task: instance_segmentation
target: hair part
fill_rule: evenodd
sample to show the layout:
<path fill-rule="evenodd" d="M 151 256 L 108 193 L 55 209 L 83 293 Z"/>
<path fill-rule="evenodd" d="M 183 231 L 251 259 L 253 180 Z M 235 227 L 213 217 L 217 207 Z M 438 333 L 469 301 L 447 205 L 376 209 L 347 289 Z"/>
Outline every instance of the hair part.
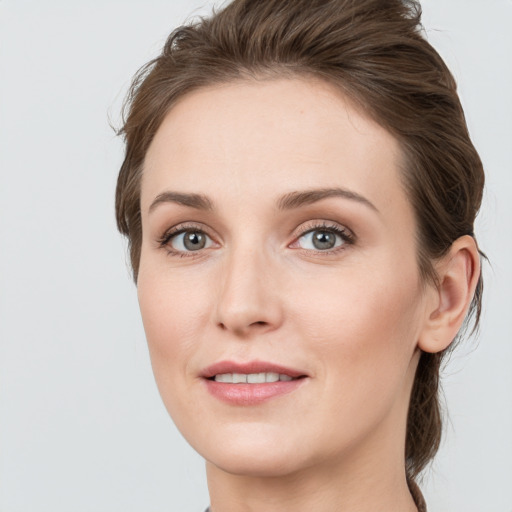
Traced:
<path fill-rule="evenodd" d="M 145 155 L 164 117 L 180 98 L 198 88 L 240 80 L 316 77 L 335 86 L 368 115 L 395 136 L 402 148 L 404 160 L 401 178 L 414 210 L 417 226 L 418 265 L 424 282 L 437 283 L 434 263 L 447 253 L 455 240 L 464 235 L 474 236 L 473 225 L 482 200 L 484 175 L 481 161 L 470 139 L 453 76 L 440 56 L 422 35 L 420 4 L 414 0 L 264 0 L 235 0 L 211 16 L 178 28 L 171 33 L 160 55 L 142 68 L 135 77 L 126 100 L 122 130 L 126 145 L 126 154 L 120 170 L 116 193 L 116 215 L 119 231 L 128 237 L 133 277 L 137 280 L 142 240 L 140 187 Z M 408 413 L 405 461 L 408 479 L 414 480 L 436 453 L 440 444 L 442 425 L 439 401 L 439 372 L 445 352 L 435 354 L 422 353 L 414 382 Z M 480 277 L 467 319 L 473 318 L 475 329 L 480 318 L 483 283 Z"/>

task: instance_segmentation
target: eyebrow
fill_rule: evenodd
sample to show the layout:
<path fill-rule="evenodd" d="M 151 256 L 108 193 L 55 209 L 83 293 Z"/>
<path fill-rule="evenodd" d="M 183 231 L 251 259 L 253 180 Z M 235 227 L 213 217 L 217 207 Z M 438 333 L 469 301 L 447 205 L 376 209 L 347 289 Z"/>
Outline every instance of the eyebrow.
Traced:
<path fill-rule="evenodd" d="M 209 198 L 205 195 L 193 193 L 183 193 L 170 191 L 166 191 L 158 195 L 151 204 L 149 208 L 149 214 L 159 205 L 165 203 L 175 203 L 197 209 L 202 210 L 213 210 L 213 205 Z"/>
<path fill-rule="evenodd" d="M 355 192 L 341 188 L 324 188 L 318 189 L 292 192 L 280 198 L 277 204 L 278 210 L 286 210 L 298 208 L 302 206 L 312 204 L 321 200 L 332 197 L 339 197 L 355 201 L 364 205 L 376 212 L 379 213 L 379 211 L 375 205 L 363 196 Z"/>
<path fill-rule="evenodd" d="M 283 195 L 277 202 L 277 208 L 282 211 L 294 209 L 317 202 L 330 197 L 340 197 L 346 199 L 355 201 L 368 207 L 378 213 L 376 206 L 363 196 L 359 194 L 349 190 L 341 188 L 323 188 L 301 191 L 296 191 Z M 149 208 L 150 213 L 159 205 L 165 203 L 174 203 L 200 210 L 209 211 L 215 209 L 212 201 L 205 195 L 194 193 L 184 193 L 171 191 L 167 191 L 158 195 L 151 204 Z"/>

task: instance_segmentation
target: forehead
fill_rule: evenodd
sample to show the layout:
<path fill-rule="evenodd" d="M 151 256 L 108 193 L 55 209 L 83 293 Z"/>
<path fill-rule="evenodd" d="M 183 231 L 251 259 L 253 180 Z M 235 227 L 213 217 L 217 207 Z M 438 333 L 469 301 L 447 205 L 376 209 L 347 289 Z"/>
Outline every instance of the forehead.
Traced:
<path fill-rule="evenodd" d="M 276 79 L 263 81 L 242 81 L 202 88 L 186 95 L 170 110 L 157 132 L 146 155 L 142 184 L 142 207 L 167 188 L 187 192 L 204 192 L 227 197 L 230 192 L 243 194 L 246 201 L 252 194 L 264 192 L 267 197 L 291 190 L 318 187 L 340 186 L 364 195 L 383 209 L 404 194 L 399 175 L 401 152 L 397 141 L 391 134 L 356 108 L 339 90 L 324 82 L 312 79 Z"/>

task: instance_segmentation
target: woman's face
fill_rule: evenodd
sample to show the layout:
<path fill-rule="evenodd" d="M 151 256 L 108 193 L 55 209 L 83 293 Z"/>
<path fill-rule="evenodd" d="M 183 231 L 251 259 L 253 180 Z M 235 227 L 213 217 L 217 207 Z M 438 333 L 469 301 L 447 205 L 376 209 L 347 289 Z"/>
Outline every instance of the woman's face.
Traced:
<path fill-rule="evenodd" d="M 239 82 L 201 89 L 184 97 L 168 114 L 150 146 L 144 166 L 141 195 L 143 238 L 138 285 L 138 294 L 155 377 L 165 405 L 181 432 L 194 448 L 216 467 L 233 473 L 259 475 L 283 475 L 318 464 L 342 464 L 352 458 L 373 461 L 383 451 L 402 462 L 407 406 L 418 358 L 417 342 L 425 322 L 426 300 L 417 265 L 413 211 L 399 180 L 401 157 L 398 143 L 389 133 L 356 110 L 339 92 L 321 81 L 282 79 L 269 81 Z"/>

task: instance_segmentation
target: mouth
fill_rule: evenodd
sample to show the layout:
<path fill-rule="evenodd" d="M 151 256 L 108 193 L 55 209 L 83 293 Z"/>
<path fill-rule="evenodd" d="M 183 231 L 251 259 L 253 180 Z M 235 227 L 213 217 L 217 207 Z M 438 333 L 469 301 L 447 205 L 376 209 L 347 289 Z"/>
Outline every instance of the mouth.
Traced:
<path fill-rule="evenodd" d="M 201 377 L 219 382 L 234 383 L 246 383 L 253 384 L 283 381 L 288 381 L 306 377 L 308 376 L 305 372 L 273 363 L 255 360 L 250 362 L 240 363 L 229 361 L 222 361 L 214 364 L 208 367 L 202 372 Z"/>
<path fill-rule="evenodd" d="M 271 383 L 281 381 L 286 382 L 306 377 L 305 376 L 295 377 L 285 374 L 281 374 L 273 372 L 261 372 L 259 373 L 222 373 L 209 378 L 209 380 L 226 383 L 237 384 L 247 383 L 248 384 L 254 384 Z"/>
<path fill-rule="evenodd" d="M 259 361 L 254 361 L 246 363 L 237 363 L 230 361 L 222 361 L 205 369 L 201 375 L 210 394 L 216 398 L 231 405 L 256 405 L 276 397 L 287 394 L 299 388 L 308 378 L 307 374 L 299 370 L 284 367 L 276 364 Z"/>

